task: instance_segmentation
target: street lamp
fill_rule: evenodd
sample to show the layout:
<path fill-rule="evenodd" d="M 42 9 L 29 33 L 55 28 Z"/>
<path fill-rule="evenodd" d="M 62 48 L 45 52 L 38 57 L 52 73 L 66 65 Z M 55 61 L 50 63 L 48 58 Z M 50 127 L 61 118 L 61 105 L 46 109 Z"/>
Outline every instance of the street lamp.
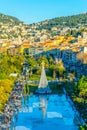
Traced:
<path fill-rule="evenodd" d="M 26 91 L 26 94 L 29 93 L 28 82 L 27 82 L 29 74 L 29 68 L 28 70 L 29 66 L 27 62 L 26 62 L 23 64 L 24 68 L 23 74 L 25 78 L 25 83 L 26 87 L 25 85 L 26 89 L 25 87 Z"/>

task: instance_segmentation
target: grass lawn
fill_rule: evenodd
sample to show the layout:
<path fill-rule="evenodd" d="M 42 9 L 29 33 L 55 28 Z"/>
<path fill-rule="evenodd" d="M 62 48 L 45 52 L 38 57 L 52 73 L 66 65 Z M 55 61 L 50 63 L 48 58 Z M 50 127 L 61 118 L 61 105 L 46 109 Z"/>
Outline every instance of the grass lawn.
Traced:
<path fill-rule="evenodd" d="M 29 80 L 40 80 L 40 76 L 42 75 L 31 74 L 33 75 L 30 77 L 29 76 Z M 49 76 L 47 76 L 47 80 L 55 80 L 53 77 Z"/>

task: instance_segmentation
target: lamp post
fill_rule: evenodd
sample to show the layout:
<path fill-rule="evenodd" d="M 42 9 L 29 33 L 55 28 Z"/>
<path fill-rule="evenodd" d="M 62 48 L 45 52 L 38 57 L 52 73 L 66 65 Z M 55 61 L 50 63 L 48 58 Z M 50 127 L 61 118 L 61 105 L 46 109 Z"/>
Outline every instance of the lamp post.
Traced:
<path fill-rule="evenodd" d="M 29 66 L 27 62 L 26 62 L 22 65 L 24 65 L 24 74 L 23 72 L 25 79 L 25 83 L 26 87 L 25 85 L 26 93 L 27 95 L 29 93 L 28 82 L 27 82 L 29 74 L 29 69 L 28 68 Z"/>

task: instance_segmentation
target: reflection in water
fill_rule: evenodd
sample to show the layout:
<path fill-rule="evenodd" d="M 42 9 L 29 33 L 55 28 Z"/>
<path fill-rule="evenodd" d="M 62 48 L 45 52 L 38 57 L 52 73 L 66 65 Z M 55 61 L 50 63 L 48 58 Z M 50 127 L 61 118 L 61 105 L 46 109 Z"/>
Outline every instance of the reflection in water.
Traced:
<path fill-rule="evenodd" d="M 24 106 L 28 106 L 29 102 L 29 95 L 24 95 Z"/>
<path fill-rule="evenodd" d="M 29 100 L 30 96 L 28 95 L 24 95 L 23 101 L 23 105 L 24 107 L 22 111 L 24 111 L 26 108 L 26 111 L 31 112 L 33 112 L 33 108 L 37 107 L 42 111 L 42 115 L 44 119 L 45 118 L 47 113 L 46 113 L 48 102 L 48 95 L 39 95 L 38 98 L 38 102 L 32 102 L 30 101 L 29 103 Z"/>
<path fill-rule="evenodd" d="M 45 95 L 39 95 L 39 108 L 41 109 L 43 117 L 44 119 L 46 116 L 46 112 L 48 103 L 47 96 Z"/>
<path fill-rule="evenodd" d="M 76 130 L 78 129 L 76 125 L 75 126 L 73 119 L 74 121 L 75 114 L 73 110 L 67 100 L 65 96 L 65 95 L 33 95 L 29 96 L 27 95 L 23 97 L 22 102 L 22 108 L 18 115 L 18 119 L 16 123 L 16 129 L 14 130 L 18 130 L 18 128 L 23 127 L 23 130 L 25 130 L 25 128 L 29 130 L 42 130 L 46 129 L 55 130 Z"/>
<path fill-rule="evenodd" d="M 29 95 L 25 95 L 23 101 L 24 110 L 23 111 L 26 109 L 28 109 L 25 111 L 32 112 L 33 112 L 33 109 L 37 107 L 41 110 L 43 118 L 45 118 L 47 113 L 46 113 L 48 102 L 48 96 L 46 95 L 39 95 L 38 98 L 38 102 L 30 102 L 32 101 L 29 102 L 30 95 L 29 97 Z"/>

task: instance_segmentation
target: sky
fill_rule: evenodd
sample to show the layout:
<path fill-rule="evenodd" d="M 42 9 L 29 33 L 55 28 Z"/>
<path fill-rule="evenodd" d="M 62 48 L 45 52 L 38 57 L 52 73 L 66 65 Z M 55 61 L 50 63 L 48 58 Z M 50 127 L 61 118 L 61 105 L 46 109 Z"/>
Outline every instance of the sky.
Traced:
<path fill-rule="evenodd" d="M 0 0 L 0 13 L 1 13 L 12 16 L 16 17 L 20 20 L 26 23 L 27 24 L 35 23 L 49 19 L 56 18 L 54 17 L 68 16 L 82 13 L 87 12 L 87 0 Z"/>

